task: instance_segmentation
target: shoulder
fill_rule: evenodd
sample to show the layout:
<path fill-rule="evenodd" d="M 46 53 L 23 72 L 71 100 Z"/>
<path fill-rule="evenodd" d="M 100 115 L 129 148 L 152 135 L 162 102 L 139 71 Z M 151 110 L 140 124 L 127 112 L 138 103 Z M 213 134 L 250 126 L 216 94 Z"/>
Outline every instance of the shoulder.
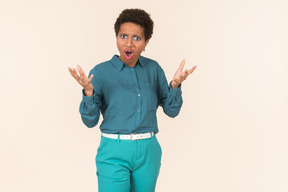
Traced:
<path fill-rule="evenodd" d="M 97 75 L 105 73 L 105 71 L 109 71 L 109 69 L 111 66 L 111 60 L 107 60 L 107 61 L 102 62 L 94 66 L 90 71 L 90 75 L 93 74 L 99 74 Z"/>
<path fill-rule="evenodd" d="M 144 63 L 142 64 L 148 67 L 148 68 L 157 69 L 157 70 L 162 69 L 158 62 L 150 58 L 142 56 L 141 55 L 139 59 L 140 63 Z"/>
<path fill-rule="evenodd" d="M 111 62 L 110 61 L 110 60 L 106 61 L 105 61 L 98 64 L 94 66 L 91 70 L 91 72 L 95 72 L 105 70 Z"/>

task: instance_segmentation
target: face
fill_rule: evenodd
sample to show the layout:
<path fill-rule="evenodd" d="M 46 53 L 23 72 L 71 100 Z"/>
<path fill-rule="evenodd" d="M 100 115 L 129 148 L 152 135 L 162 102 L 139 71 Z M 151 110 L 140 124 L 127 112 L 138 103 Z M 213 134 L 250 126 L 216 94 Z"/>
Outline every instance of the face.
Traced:
<path fill-rule="evenodd" d="M 144 30 L 141 26 L 130 22 L 126 22 L 126 23 L 121 24 L 119 32 L 116 38 L 117 38 L 117 47 L 119 51 L 120 54 L 119 59 L 123 62 L 131 67 L 135 66 L 138 60 L 141 53 L 148 43 L 150 41 L 145 41 Z"/>

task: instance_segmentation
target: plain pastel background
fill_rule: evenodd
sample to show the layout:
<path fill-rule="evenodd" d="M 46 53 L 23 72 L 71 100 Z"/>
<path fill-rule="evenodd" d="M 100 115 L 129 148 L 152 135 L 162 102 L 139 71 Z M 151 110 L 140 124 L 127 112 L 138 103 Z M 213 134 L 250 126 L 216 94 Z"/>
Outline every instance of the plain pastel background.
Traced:
<path fill-rule="evenodd" d="M 70 75 L 67 68 L 80 64 L 87 73 L 95 65 L 112 57 L 117 51 L 113 25 L 120 12 L 125 8 L 141 8 L 150 13 L 155 23 L 155 31 L 143 55 L 157 60 L 165 70 L 167 79 L 171 80 L 182 59 L 186 59 L 186 67 L 190 68 L 196 64 L 199 68 L 183 83 L 183 93 L 184 105 L 178 117 L 171 119 L 164 115 L 162 109 L 157 110 L 160 130 L 158 137 L 163 149 L 162 167 L 157 186 L 157 192 L 190 191 L 195 192 L 288 192 L 288 186 L 288 33 L 288 0 L 282 0 L 153 0 L 138 1 L 132 0 L 113 1 L 109 0 L 46 0 L 0 0 L 0 139 L 0 192 L 46 192 L 51 191 L 88 192 L 97 191 L 96 169 L 94 161 L 100 137 L 99 124 L 93 129 L 87 129 L 82 122 L 78 111 L 81 98 L 81 88 Z"/>

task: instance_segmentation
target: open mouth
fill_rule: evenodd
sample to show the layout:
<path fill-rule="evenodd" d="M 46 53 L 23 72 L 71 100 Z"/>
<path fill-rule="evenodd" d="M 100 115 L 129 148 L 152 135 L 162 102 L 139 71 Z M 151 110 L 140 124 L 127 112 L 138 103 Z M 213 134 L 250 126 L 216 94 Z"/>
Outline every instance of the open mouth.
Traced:
<path fill-rule="evenodd" d="M 132 50 L 128 49 L 124 51 L 124 55 L 126 59 L 130 60 L 133 56 L 134 52 Z"/>

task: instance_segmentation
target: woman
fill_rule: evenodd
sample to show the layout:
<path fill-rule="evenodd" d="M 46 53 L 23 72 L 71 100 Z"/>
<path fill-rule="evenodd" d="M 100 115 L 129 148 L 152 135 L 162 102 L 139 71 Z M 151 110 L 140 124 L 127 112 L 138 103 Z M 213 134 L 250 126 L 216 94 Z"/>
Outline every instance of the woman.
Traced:
<path fill-rule="evenodd" d="M 126 9 L 120 14 L 115 23 L 114 27 L 116 35 L 117 45 L 120 55 L 114 55 L 111 60 L 102 63 L 97 65 L 91 70 L 88 78 L 80 66 L 77 66 L 77 70 L 69 68 L 70 73 L 83 88 L 83 97 L 80 107 L 80 111 L 82 120 L 86 126 L 90 128 L 97 125 L 101 111 L 103 118 L 100 128 L 102 135 L 99 147 L 97 151 L 96 162 L 98 182 L 98 188 L 100 192 L 126 192 L 130 191 L 143 192 L 150 192 L 155 191 L 156 182 L 160 170 L 162 151 L 155 135 L 158 131 L 156 116 L 157 107 L 161 105 L 164 111 L 168 116 L 173 117 L 177 116 L 182 105 L 181 88 L 181 84 L 194 70 L 196 66 L 189 70 L 182 71 L 186 61 L 182 61 L 170 84 L 168 85 L 164 72 L 157 62 L 140 55 L 148 44 L 153 32 L 153 22 L 150 17 L 144 10 L 136 9 Z"/>

